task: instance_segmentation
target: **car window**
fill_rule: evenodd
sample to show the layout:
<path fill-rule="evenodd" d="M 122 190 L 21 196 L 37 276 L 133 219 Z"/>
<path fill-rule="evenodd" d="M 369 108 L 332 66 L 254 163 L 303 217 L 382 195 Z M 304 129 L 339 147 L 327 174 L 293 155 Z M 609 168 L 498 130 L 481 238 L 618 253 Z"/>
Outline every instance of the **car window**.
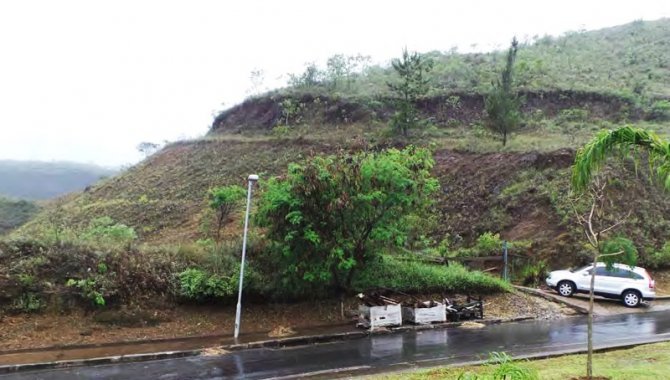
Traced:
<path fill-rule="evenodd" d="M 602 276 L 611 277 L 615 277 L 616 275 L 617 274 L 613 271 L 608 271 L 606 267 L 597 267 L 596 270 L 596 276 Z"/>
<path fill-rule="evenodd" d="M 587 265 L 576 269 L 571 269 L 570 272 L 575 273 L 580 272 L 586 269 L 591 267 L 591 265 Z M 589 269 L 588 273 L 590 274 L 591 272 Z"/>
<path fill-rule="evenodd" d="M 637 280 L 644 279 L 644 277 L 632 271 L 624 269 L 618 268 L 616 272 L 615 276 L 620 278 L 635 279 Z"/>
<path fill-rule="evenodd" d="M 626 269 L 618 268 L 613 268 L 609 270 L 605 267 L 596 267 L 596 276 L 611 277 L 641 280 L 645 278 L 643 276 L 632 271 Z M 591 274 L 591 269 L 587 273 Z"/>

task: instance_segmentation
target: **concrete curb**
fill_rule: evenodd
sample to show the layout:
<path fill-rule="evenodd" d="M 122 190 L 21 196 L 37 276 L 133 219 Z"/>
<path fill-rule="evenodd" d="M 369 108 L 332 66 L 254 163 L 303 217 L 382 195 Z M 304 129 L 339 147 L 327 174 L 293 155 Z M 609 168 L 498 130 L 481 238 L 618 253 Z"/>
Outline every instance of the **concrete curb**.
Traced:
<path fill-rule="evenodd" d="M 371 331 L 365 330 L 340 333 L 292 337 L 283 338 L 237 344 L 231 344 L 214 347 L 226 351 L 234 351 L 264 348 L 278 348 L 359 339 L 374 335 L 399 333 L 413 330 L 415 331 L 460 327 L 465 322 L 449 322 L 440 324 L 422 325 L 407 325 L 381 330 Z M 190 350 L 171 351 L 143 354 L 134 354 L 84 359 L 67 360 L 36 363 L 0 365 L 0 374 L 28 371 L 98 365 L 160 360 L 196 356 L 200 355 L 206 348 Z M 533 317 L 524 316 L 505 319 L 473 320 L 478 323 L 489 325 L 512 322 L 516 322 L 533 319 Z"/>
<path fill-rule="evenodd" d="M 540 290 L 516 285 L 512 285 L 515 289 L 528 294 L 540 297 L 553 302 L 559 303 L 572 309 L 582 314 L 588 314 L 588 310 L 587 308 L 575 305 L 559 297 L 555 297 Z"/>
<path fill-rule="evenodd" d="M 0 374 L 5 374 L 17 372 L 62 368 L 110 364 L 145 361 L 178 358 L 199 355 L 202 351 L 200 348 L 199 350 L 177 351 L 171 351 L 146 354 L 135 354 L 86 359 L 73 360 L 23 364 L 9 365 L 0 366 Z"/>

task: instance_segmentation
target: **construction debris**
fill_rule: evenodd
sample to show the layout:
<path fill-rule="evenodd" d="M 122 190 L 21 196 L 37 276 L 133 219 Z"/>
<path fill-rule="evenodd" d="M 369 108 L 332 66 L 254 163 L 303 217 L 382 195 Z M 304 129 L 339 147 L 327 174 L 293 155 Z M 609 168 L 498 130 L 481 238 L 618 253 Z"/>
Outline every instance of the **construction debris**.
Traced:
<path fill-rule="evenodd" d="M 358 325 L 365 328 L 376 329 L 381 327 L 394 326 L 400 326 L 402 323 L 401 307 L 398 301 L 381 295 L 377 293 L 373 293 L 365 294 L 361 293 L 356 296 L 363 302 L 359 307 L 359 312 Z"/>
<path fill-rule="evenodd" d="M 402 306 L 402 312 L 403 320 L 409 322 L 417 324 L 425 324 L 445 322 L 447 320 L 446 313 L 446 308 L 445 304 L 437 302 L 431 300 L 431 301 L 416 302 L 407 306 Z"/>
<path fill-rule="evenodd" d="M 374 306 L 397 305 L 401 303 L 396 300 L 382 295 L 374 292 L 368 294 L 360 293 L 357 296 L 361 301 L 364 305 L 371 307 Z"/>
<path fill-rule="evenodd" d="M 441 302 L 433 300 L 422 300 L 414 296 L 403 294 L 396 299 L 374 292 L 357 294 L 357 298 L 362 302 L 359 308 L 359 318 L 358 325 L 367 328 L 376 328 L 400 325 L 404 322 L 419 324 L 442 323 L 448 321 L 453 321 L 457 322 L 462 320 L 483 319 L 483 303 L 481 297 L 477 300 L 471 300 L 469 296 L 464 304 L 454 303 L 445 297 Z"/>
<path fill-rule="evenodd" d="M 484 319 L 484 313 L 483 302 L 480 296 L 478 300 L 472 300 L 468 296 L 466 303 L 462 304 L 452 303 L 449 299 L 445 298 L 447 316 L 449 321 L 460 321 L 464 319 Z"/>

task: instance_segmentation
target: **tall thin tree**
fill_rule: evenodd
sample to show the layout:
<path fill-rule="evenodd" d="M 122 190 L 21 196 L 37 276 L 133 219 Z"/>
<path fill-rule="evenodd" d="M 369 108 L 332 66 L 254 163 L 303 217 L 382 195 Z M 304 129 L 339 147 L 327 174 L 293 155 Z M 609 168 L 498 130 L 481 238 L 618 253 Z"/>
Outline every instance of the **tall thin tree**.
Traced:
<path fill-rule="evenodd" d="M 490 92 L 485 98 L 485 109 L 487 116 L 487 127 L 501 136 L 503 146 L 506 145 L 509 134 L 519 127 L 521 119 L 521 114 L 520 109 L 521 103 L 521 99 L 513 85 L 513 80 L 514 66 L 518 49 L 518 42 L 515 36 L 507 53 L 506 64 L 498 80 L 492 83 L 492 88 Z"/>
<path fill-rule="evenodd" d="M 392 127 L 398 131 L 404 136 L 408 136 L 409 129 L 416 127 L 419 122 L 418 113 L 416 107 L 417 100 L 428 92 L 430 79 L 425 76 L 432 70 L 433 64 L 432 60 L 424 57 L 416 52 L 409 53 L 405 47 L 401 59 L 395 59 L 391 62 L 393 68 L 400 78 L 400 82 L 390 82 L 386 85 L 396 94 L 396 112 L 391 121 Z"/>

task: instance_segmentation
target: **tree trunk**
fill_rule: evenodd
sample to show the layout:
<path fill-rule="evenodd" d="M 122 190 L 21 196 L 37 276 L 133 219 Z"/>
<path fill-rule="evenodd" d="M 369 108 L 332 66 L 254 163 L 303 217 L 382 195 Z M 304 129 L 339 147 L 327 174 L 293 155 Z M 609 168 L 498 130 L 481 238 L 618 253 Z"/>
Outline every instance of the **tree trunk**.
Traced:
<path fill-rule="evenodd" d="M 587 361 L 587 378 L 591 379 L 593 375 L 593 317 L 594 295 L 594 286 L 596 270 L 596 266 L 598 259 L 599 255 L 595 253 L 592 270 L 590 282 L 589 303 L 587 326 L 587 344 L 588 348 Z"/>
<path fill-rule="evenodd" d="M 220 239 L 220 232 L 223 226 L 224 218 L 224 211 L 220 209 L 217 221 L 217 227 L 215 239 L 218 242 Z"/>
<path fill-rule="evenodd" d="M 507 146 L 506 145 L 507 137 L 507 131 L 505 131 L 507 130 L 503 131 L 503 147 Z"/>

